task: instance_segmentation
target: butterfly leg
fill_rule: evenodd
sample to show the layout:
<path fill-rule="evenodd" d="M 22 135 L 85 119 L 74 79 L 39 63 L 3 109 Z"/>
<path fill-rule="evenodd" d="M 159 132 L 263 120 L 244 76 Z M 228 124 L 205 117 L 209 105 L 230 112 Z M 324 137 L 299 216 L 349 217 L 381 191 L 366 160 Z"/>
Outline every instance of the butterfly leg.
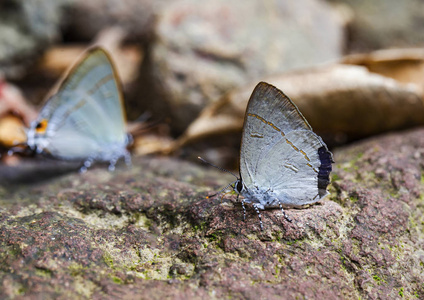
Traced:
<path fill-rule="evenodd" d="M 114 171 L 115 170 L 115 166 L 117 162 L 118 159 L 114 158 L 115 159 L 111 159 L 109 162 L 108 170 L 110 171 Z"/>
<path fill-rule="evenodd" d="M 131 156 L 130 152 L 129 151 L 125 151 L 127 152 L 124 155 L 124 159 L 127 166 L 130 167 L 132 165 Z"/>
<path fill-rule="evenodd" d="M 93 164 L 94 158 L 92 157 L 88 157 L 84 162 L 82 167 L 80 168 L 79 172 L 82 173 L 88 172 L 87 171 L 90 166 L 91 168 L 92 162 Z"/>
<path fill-rule="evenodd" d="M 246 216 L 245 202 L 244 199 L 241 199 L 241 202 L 243 210 L 243 219 L 245 222 Z M 237 202 L 239 198 L 239 193 L 237 196 Z"/>
<path fill-rule="evenodd" d="M 279 206 L 284 216 L 287 221 L 292 222 L 292 219 L 288 217 L 284 210 L 282 206 L 281 201 L 279 201 Z"/>
<path fill-rule="evenodd" d="M 263 229 L 263 224 L 261 215 L 259 209 L 256 204 L 253 204 L 253 206 L 255 210 L 258 215 L 260 223 L 260 227 L 262 231 Z"/>
<path fill-rule="evenodd" d="M 113 157 L 109 160 L 109 165 L 108 170 L 110 171 L 114 171 L 115 169 L 116 164 L 121 156 L 121 155 L 114 153 Z M 125 153 L 123 156 L 125 160 L 126 161 Z"/>
<path fill-rule="evenodd" d="M 131 157 L 130 153 L 126 150 L 125 149 L 125 153 L 121 154 L 119 153 L 115 153 L 112 159 L 109 160 L 109 165 L 108 170 L 110 171 L 114 171 L 117 163 L 120 158 L 123 157 L 125 162 L 127 166 L 131 166 Z"/>

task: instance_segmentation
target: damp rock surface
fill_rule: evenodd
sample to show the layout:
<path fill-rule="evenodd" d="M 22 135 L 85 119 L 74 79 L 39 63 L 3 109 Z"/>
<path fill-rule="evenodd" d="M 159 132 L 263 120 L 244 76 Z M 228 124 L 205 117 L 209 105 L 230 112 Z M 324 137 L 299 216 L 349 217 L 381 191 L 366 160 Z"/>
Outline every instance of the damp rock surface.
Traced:
<path fill-rule="evenodd" d="M 31 184 L 10 184 L 0 187 L 0 298 L 26 297 L 34 299 L 85 298 L 162 299 L 166 298 L 301 299 L 382 299 L 403 297 L 409 299 L 424 298 L 424 182 L 423 178 L 424 156 L 424 129 L 389 134 L 334 151 L 335 161 L 329 197 L 321 203 L 304 209 L 288 209 L 287 213 L 294 222 L 287 222 L 278 209 L 263 211 L 264 231 L 260 230 L 258 218 L 254 210 L 248 206 L 245 223 L 241 206 L 233 194 L 209 199 L 205 197 L 234 179 L 230 176 L 197 164 L 171 158 L 149 157 L 134 158 L 131 170 L 122 166 L 112 173 L 99 166 L 84 174 L 70 173 Z"/>

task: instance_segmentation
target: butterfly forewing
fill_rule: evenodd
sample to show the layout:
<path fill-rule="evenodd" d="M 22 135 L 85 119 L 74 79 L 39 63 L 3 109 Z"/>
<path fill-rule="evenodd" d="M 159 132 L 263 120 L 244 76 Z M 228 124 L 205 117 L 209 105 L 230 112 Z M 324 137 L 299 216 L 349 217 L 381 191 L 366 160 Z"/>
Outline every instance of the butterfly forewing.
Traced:
<path fill-rule="evenodd" d="M 321 138 L 311 131 L 311 127 L 290 99 L 275 87 L 262 82 L 257 85 L 250 98 L 246 113 L 242 139 L 240 158 L 240 171 L 241 177 L 247 189 L 253 190 L 257 188 L 264 190 L 271 191 L 278 196 L 282 203 L 288 205 L 299 206 L 317 201 L 321 198 L 318 184 L 320 169 L 322 163 L 318 149 L 324 147 L 327 154 L 331 156 Z"/>
<path fill-rule="evenodd" d="M 125 128 L 125 122 L 122 95 L 116 72 L 106 52 L 99 47 L 88 52 L 84 59 L 73 68 L 59 87 L 57 93 L 51 97 L 40 113 L 39 119 L 46 119 L 50 121 L 47 130 L 47 136 L 49 140 L 49 146 L 48 151 L 55 156 L 66 158 L 84 158 L 102 150 L 107 146 L 125 146 L 126 137 Z"/>

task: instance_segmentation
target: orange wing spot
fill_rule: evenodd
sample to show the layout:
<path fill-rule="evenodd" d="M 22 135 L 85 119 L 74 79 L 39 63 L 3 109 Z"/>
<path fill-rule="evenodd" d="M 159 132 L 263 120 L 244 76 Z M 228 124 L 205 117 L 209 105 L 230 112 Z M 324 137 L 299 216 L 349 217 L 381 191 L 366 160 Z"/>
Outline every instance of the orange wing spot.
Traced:
<path fill-rule="evenodd" d="M 46 119 L 42 119 L 36 126 L 35 128 L 36 132 L 40 134 L 45 133 L 46 129 L 47 129 L 48 121 Z"/>

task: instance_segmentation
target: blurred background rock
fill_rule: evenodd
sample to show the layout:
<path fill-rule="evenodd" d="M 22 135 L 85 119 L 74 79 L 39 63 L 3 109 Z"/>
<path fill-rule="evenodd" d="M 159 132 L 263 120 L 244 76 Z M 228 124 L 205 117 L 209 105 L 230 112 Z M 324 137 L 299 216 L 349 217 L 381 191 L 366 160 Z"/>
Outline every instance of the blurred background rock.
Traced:
<path fill-rule="evenodd" d="M 237 150 L 243 112 L 253 85 L 265 79 L 271 82 L 292 82 L 299 77 L 296 72 L 301 69 L 303 73 L 320 73 L 319 68 L 344 63 L 365 66 L 369 71 L 382 75 L 381 89 L 373 92 L 360 84 L 351 86 L 345 76 L 342 80 L 348 86 L 343 93 L 334 93 L 330 88 L 338 84 L 336 76 L 327 84 L 328 93 L 321 93 L 315 88 L 314 80 L 307 81 L 306 93 L 297 93 L 303 82 L 298 80 L 294 93 L 284 84 L 279 86 L 297 103 L 307 98 L 301 105 L 306 117 L 320 134 L 328 134 L 329 145 L 339 145 L 349 141 L 386 131 L 420 125 L 424 119 L 422 108 L 422 81 L 421 68 L 424 58 L 424 51 L 416 52 L 413 56 L 400 50 L 384 61 L 384 73 L 370 67 L 376 58 L 381 65 L 382 56 L 363 58 L 345 56 L 360 53 L 369 53 L 374 50 L 392 48 L 418 48 L 424 45 L 424 2 L 416 0 L 401 1 L 305 0 L 294 1 L 218 0 L 203 2 L 192 0 L 127 0 L 121 1 L 43 0 L 29 1 L 8 0 L 0 2 L 0 73 L 3 79 L 21 89 L 31 105 L 40 106 L 49 90 L 63 73 L 89 45 L 99 40 L 104 32 L 111 28 L 120 28 L 121 34 L 112 41 L 118 50 L 113 55 L 123 82 L 128 118 L 133 121 L 148 110 L 153 119 L 164 123 L 159 133 L 176 138 L 185 137 L 169 148 L 169 141 L 142 153 L 164 148 L 174 150 L 195 140 L 187 137 L 191 132 L 186 130 L 206 107 L 220 103 L 234 91 L 243 96 L 232 122 L 238 124 L 229 127 L 236 135 L 218 140 L 218 146 L 224 142 Z M 387 101 L 400 94 L 408 105 L 389 125 L 382 125 L 379 118 L 373 121 L 363 118 L 356 122 L 353 115 L 369 110 L 368 106 L 385 112 L 389 102 L 394 108 L 399 102 Z M 352 112 L 348 124 L 340 125 L 340 118 L 332 123 L 332 116 L 344 116 L 351 108 Z M 10 111 L 21 114 L 17 108 L 0 100 L 1 111 Z M 210 145 L 217 141 L 210 137 L 224 133 L 217 129 L 207 136 Z M 398 70 L 401 61 L 404 75 L 392 77 L 393 69 Z M 353 90 L 356 100 L 350 105 L 345 99 Z M 362 71 L 352 81 L 364 80 L 367 72 Z M 407 116 L 414 111 L 413 119 Z M 20 116 L 26 121 L 29 116 Z M 344 105 L 332 105 L 340 102 Z"/>

